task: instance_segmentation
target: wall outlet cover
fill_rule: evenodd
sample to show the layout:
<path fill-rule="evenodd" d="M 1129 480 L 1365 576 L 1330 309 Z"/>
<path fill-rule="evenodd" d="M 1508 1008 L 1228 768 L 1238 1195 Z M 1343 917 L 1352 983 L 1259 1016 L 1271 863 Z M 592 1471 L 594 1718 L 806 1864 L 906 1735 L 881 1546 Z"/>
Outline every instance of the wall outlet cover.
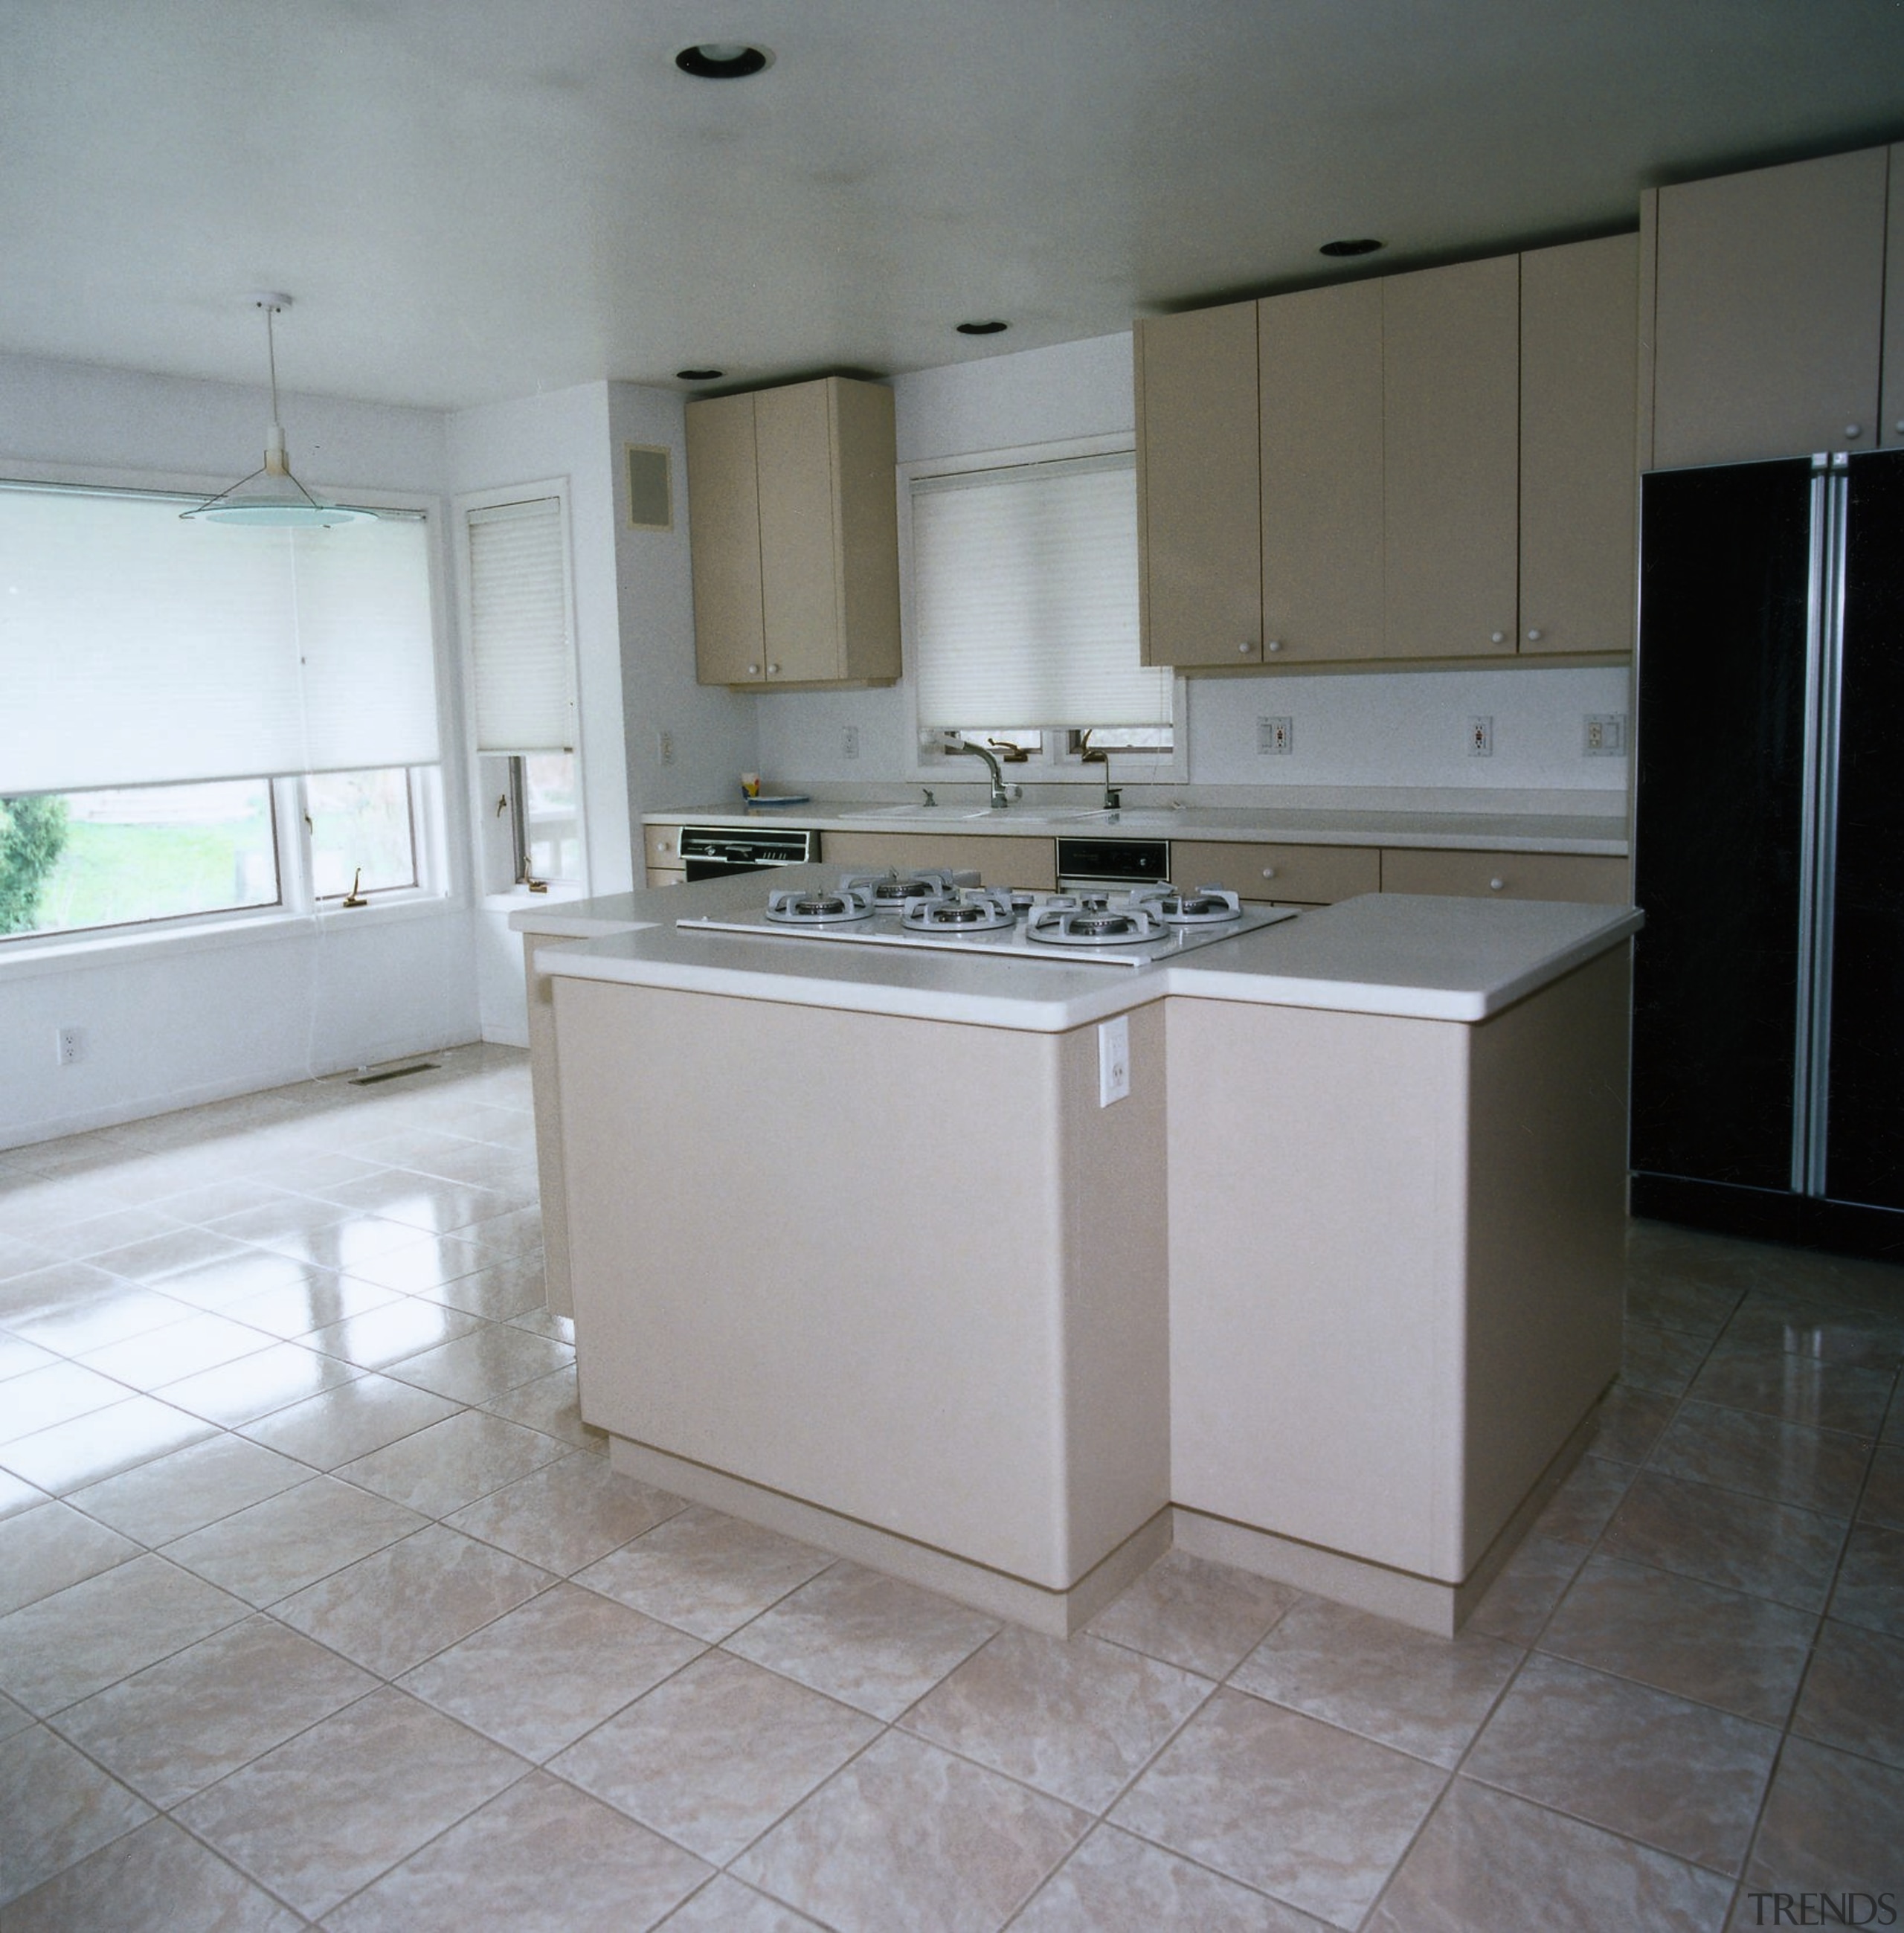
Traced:
<path fill-rule="evenodd" d="M 1124 1014 L 1099 1024 L 1099 1107 L 1106 1106 L 1130 1094 L 1129 1015 Z"/>
<path fill-rule="evenodd" d="M 1583 750 L 1584 756 L 1625 756 L 1626 714 L 1588 714 L 1585 715 Z"/>
<path fill-rule="evenodd" d="M 1257 749 L 1259 756 L 1286 755 L 1292 751 L 1292 720 L 1290 717 L 1260 715 L 1256 719 Z"/>
<path fill-rule="evenodd" d="M 1491 756 L 1493 723 L 1492 716 L 1474 715 L 1469 719 L 1466 750 L 1469 756 L 1481 757 Z"/>
<path fill-rule="evenodd" d="M 857 759 L 859 755 L 859 727 L 856 724 L 847 724 L 842 729 L 841 747 L 843 756 L 848 759 Z"/>

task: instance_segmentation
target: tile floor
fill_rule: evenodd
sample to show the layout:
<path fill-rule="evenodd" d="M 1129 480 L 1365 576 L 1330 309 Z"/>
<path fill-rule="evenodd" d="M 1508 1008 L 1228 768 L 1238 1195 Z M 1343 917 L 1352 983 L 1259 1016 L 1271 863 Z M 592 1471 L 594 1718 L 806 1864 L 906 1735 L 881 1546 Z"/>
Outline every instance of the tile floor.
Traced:
<path fill-rule="evenodd" d="M 1685 1928 L 1781 1924 L 1759 1892 L 1904 1894 L 1904 1304 L 1899 1272 L 1639 1226 L 1632 1231 L 1627 1369 L 1593 1450 L 1459 1640 L 1447 1643 L 1250 1577 L 1172 1554 L 1071 1643 L 1057 1643 L 612 1475 L 576 1408 L 570 1336 L 543 1309 L 525 1069 L 518 1054 L 474 1048 L 386 1087 L 315 1083 L 0 1156 L 0 1931 L 173 1928 L 791 1929 L 1376 1929 Z"/>

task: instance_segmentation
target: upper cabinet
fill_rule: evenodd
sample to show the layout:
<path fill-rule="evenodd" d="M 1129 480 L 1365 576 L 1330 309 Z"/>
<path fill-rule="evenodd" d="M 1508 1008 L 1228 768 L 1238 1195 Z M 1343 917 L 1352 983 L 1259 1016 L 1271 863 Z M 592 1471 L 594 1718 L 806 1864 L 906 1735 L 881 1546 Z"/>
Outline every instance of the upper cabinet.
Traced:
<path fill-rule="evenodd" d="M 1247 304 L 1140 321 L 1135 329 L 1135 387 L 1138 420 L 1141 621 L 1145 663 L 1184 666 L 1255 663 L 1262 659 L 1256 429 L 1257 351 L 1254 305 Z"/>
<path fill-rule="evenodd" d="M 1308 291 L 1137 324 L 1136 368 L 1147 661 L 1186 666 L 1502 657 L 1519 654 L 1621 652 L 1631 648 L 1633 603 L 1638 244 L 1631 235 Z M 1245 322 L 1254 314 L 1254 363 Z"/>
<path fill-rule="evenodd" d="M 1636 595 L 1637 482 L 1633 454 L 1638 380 L 1635 335 L 1639 261 L 1636 238 L 1631 234 L 1529 252 L 1520 256 L 1520 348 L 1519 651 L 1524 654 L 1627 651 L 1632 642 Z"/>
<path fill-rule="evenodd" d="M 1266 662 L 1312 662 L 1367 657 L 1384 632 L 1383 283 L 1373 279 L 1308 291 L 1253 305 L 1259 347 L 1262 623 Z"/>
<path fill-rule="evenodd" d="M 891 682 L 899 676 L 901 662 L 893 397 L 886 386 L 832 377 L 787 387 L 689 403 L 685 413 L 698 678 L 704 684 L 782 687 Z"/>
<path fill-rule="evenodd" d="M 1517 624 L 1517 535 L 1518 257 L 1509 256 L 1385 278 L 1383 287 L 1385 657 L 1436 658 L 1514 654 Z"/>
<path fill-rule="evenodd" d="M 1887 184 L 1895 150 L 1875 149 L 1649 191 L 1643 206 L 1643 232 L 1651 245 L 1653 289 L 1651 449 L 1641 448 L 1643 467 L 1663 467 L 1864 449 L 1904 440 L 1904 397 L 1895 394 L 1879 417 L 1881 366 L 1886 334 L 1898 341 L 1896 250 L 1893 250 L 1891 305 L 1885 304 Z"/>

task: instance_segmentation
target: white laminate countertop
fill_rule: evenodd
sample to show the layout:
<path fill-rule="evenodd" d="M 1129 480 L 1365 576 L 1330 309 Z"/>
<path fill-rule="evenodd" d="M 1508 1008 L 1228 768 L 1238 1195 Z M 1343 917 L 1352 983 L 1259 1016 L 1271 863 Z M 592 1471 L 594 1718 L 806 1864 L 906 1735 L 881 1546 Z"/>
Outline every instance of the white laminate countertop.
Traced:
<path fill-rule="evenodd" d="M 992 811 L 957 802 L 930 810 L 917 804 L 874 805 L 817 799 L 802 806 L 744 810 L 735 805 L 644 815 L 644 825 L 693 825 L 726 828 L 776 825 L 832 831 L 1159 839 L 1554 852 L 1623 857 L 1629 852 L 1625 819 L 1613 813 L 1379 809 L 1370 807 L 1197 806 L 1137 807 L 1112 814 L 1043 802 L 1027 802 Z"/>
<path fill-rule="evenodd" d="M 1200 950 L 1177 964 L 1138 970 L 844 943 L 834 939 L 762 937 L 646 924 L 537 953 L 537 970 L 555 976 L 1037 1032 L 1064 1032 L 1169 995 L 1470 1023 L 1481 1021 L 1628 938 L 1642 923 L 1636 908 L 1556 903 L 1374 894 L 1304 912 L 1295 918 Z M 758 878 L 745 875 L 699 887 L 658 888 L 630 900 L 665 894 L 664 915 L 717 911 L 713 897 Z M 804 867 L 779 873 L 783 882 L 808 874 Z"/>

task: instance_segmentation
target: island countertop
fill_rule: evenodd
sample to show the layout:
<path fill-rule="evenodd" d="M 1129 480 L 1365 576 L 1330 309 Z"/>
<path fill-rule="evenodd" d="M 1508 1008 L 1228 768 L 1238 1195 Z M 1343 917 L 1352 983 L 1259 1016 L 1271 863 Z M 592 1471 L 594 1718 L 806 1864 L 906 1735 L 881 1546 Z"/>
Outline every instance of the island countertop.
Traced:
<path fill-rule="evenodd" d="M 628 896 L 631 918 L 619 932 L 537 953 L 537 970 L 553 976 L 1042 1033 L 1064 1032 L 1169 996 L 1472 1023 L 1483 1021 L 1624 941 L 1643 924 L 1635 907 L 1389 894 L 1361 895 L 1204 948 L 1169 965 L 1137 970 L 855 944 L 832 939 L 756 937 L 647 923 L 673 914 L 717 911 L 709 888 L 759 885 L 744 876 L 700 888 L 658 889 Z M 520 913 L 513 923 L 553 936 L 561 933 L 553 907 L 544 918 Z"/>

